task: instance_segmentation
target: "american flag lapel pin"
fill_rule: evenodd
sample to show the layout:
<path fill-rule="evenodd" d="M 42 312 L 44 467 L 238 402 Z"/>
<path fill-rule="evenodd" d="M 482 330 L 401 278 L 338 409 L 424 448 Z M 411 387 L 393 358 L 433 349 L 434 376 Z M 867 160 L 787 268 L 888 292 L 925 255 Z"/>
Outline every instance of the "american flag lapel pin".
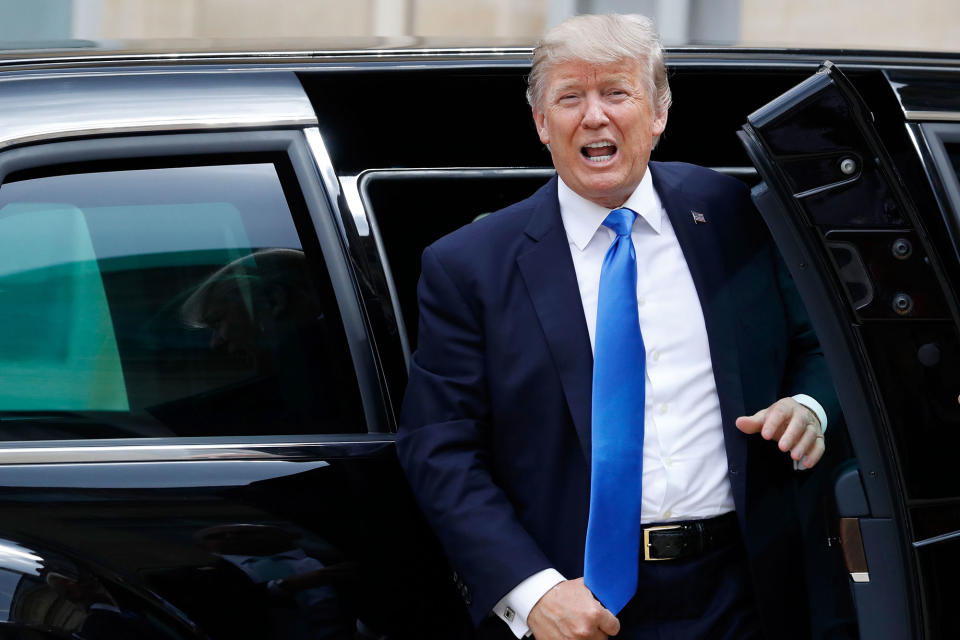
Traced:
<path fill-rule="evenodd" d="M 705 216 L 701 213 L 697 211 L 692 210 L 690 211 L 694 224 L 705 224 L 706 220 Z"/>

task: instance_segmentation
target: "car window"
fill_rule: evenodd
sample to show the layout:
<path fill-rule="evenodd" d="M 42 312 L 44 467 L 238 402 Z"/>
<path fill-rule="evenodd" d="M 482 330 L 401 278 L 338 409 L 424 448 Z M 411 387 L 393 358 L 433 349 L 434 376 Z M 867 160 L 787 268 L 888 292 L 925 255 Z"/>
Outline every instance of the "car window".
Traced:
<path fill-rule="evenodd" d="M 420 258 L 424 247 L 462 226 L 529 196 L 547 180 L 552 172 L 540 170 L 518 170 L 508 176 L 485 170 L 433 170 L 426 171 L 378 171 L 367 174 L 361 183 L 368 202 L 368 215 L 374 218 L 383 242 L 384 260 L 390 270 L 397 289 L 399 307 L 405 321 L 411 350 L 416 348 L 417 309 L 416 288 L 420 273 Z M 450 202 L 458 202 L 451 208 Z"/>
<path fill-rule="evenodd" d="M 423 248 L 454 230 L 528 197 L 553 175 L 553 169 L 446 169 L 432 168 L 425 170 L 378 170 L 363 174 L 360 183 L 366 202 L 366 214 L 374 220 L 382 241 L 385 263 L 389 269 L 396 288 L 399 307 L 405 323 L 410 350 L 415 350 L 417 342 L 417 283 L 420 276 L 420 260 Z M 750 184 L 756 183 L 756 172 L 751 168 L 726 168 L 719 169 Z M 414 218 L 418 224 L 410 224 Z"/>
<path fill-rule="evenodd" d="M 960 177 L 960 144 L 955 143 L 951 144 L 946 144 L 945 148 L 950 159 L 952 167 L 959 179 Z"/>
<path fill-rule="evenodd" d="M 0 187 L 0 380 L 0 438 L 12 439 L 357 432 L 364 429 L 358 391 L 332 289 L 316 242 L 301 242 L 313 232 L 303 211 L 289 204 L 284 189 L 284 168 L 272 162 L 200 166 L 88 167 L 68 173 L 14 176 Z"/>

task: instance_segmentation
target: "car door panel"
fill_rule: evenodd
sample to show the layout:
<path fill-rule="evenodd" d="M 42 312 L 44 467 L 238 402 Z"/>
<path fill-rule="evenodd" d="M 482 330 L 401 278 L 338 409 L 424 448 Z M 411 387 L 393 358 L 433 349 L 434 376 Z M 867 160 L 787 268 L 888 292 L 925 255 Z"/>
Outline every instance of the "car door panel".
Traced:
<path fill-rule="evenodd" d="M 763 179 L 752 195 L 783 254 L 810 313 L 835 380 L 858 466 L 848 468 L 837 487 L 839 516 L 857 520 L 869 576 L 850 583 L 857 607 L 862 637 L 920 637 L 953 637 L 957 626 L 931 626 L 931 620 L 942 620 L 942 612 L 930 607 L 939 586 L 923 566 L 930 566 L 916 546 L 923 542 L 912 524 L 918 510 L 937 506 L 952 511 L 960 486 L 936 471 L 951 467 L 958 423 L 956 379 L 960 379 L 960 363 L 956 358 L 958 319 L 943 260 L 928 237 L 927 227 L 876 133 L 871 114 L 847 78 L 833 64 L 825 63 L 817 74 L 751 115 L 739 136 Z M 862 483 L 863 500 L 853 498 Z"/>
<path fill-rule="evenodd" d="M 0 153 L 0 242 L 5 246 L 0 291 L 7 310 L 0 367 L 17 392 L 0 395 L 0 570 L 2 637 L 215 638 L 471 638 L 463 603 L 436 541 L 420 515 L 397 461 L 374 351 L 336 214 L 319 163 L 326 161 L 301 130 L 105 138 L 44 144 Z"/>
<path fill-rule="evenodd" d="M 3 535 L 8 544 L 16 540 L 22 552 L 0 550 L 0 566 L 21 577 L 8 597 L 11 624 L 36 625 L 39 606 L 49 612 L 61 607 L 75 612 L 60 628 L 80 633 L 94 603 L 109 604 L 156 634 L 161 627 L 147 625 L 152 611 L 164 611 L 180 621 L 161 637 L 286 638 L 312 637 L 353 638 L 459 637 L 462 606 L 452 590 L 443 563 L 436 562 L 433 538 L 423 534 L 415 504 L 406 489 L 389 440 L 368 440 L 291 455 L 245 460 L 8 465 L 0 469 L 0 510 L 4 515 Z M 435 632 L 422 630 L 428 619 Z M 134 447 L 127 457 L 141 457 Z"/>

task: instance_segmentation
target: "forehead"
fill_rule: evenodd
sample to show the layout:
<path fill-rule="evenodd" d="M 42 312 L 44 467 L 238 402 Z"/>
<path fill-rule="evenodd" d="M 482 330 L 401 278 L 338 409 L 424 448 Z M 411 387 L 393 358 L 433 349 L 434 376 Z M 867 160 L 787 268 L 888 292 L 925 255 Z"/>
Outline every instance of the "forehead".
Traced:
<path fill-rule="evenodd" d="M 547 76 L 547 83 L 550 90 L 555 90 L 561 87 L 574 85 L 602 83 L 617 81 L 627 82 L 642 86 L 642 70 L 639 63 L 634 60 L 620 60 L 615 62 L 605 63 L 591 63 L 583 61 L 568 61 L 557 64 L 550 69 Z"/>

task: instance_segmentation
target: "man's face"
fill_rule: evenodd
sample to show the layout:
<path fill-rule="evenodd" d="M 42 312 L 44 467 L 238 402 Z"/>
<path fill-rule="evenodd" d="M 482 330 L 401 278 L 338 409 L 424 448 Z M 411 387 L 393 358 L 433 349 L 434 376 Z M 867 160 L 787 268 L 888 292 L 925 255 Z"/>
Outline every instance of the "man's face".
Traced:
<path fill-rule="evenodd" d="M 563 181 L 574 191 L 586 199 L 611 209 L 621 206 L 640 182 L 646 170 L 654 138 L 663 132 L 667 117 L 666 112 L 655 115 L 640 65 L 631 59 L 613 63 L 597 65 L 574 61 L 558 64 L 549 71 L 541 104 L 534 108 L 533 113 L 541 142 L 549 145 L 554 165 Z"/>

